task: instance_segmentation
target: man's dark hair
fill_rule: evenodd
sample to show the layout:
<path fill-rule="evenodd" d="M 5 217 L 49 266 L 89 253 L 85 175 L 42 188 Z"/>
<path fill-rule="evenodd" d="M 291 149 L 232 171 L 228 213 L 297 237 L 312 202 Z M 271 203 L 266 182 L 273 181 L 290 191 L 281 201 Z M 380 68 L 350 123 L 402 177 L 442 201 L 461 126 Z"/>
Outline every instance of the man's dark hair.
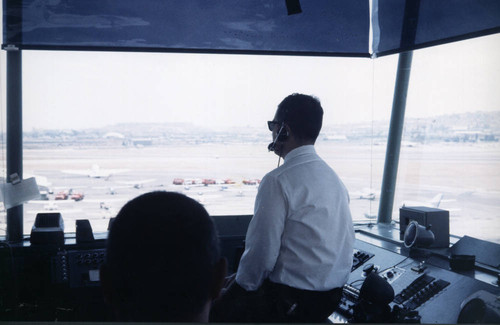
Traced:
<path fill-rule="evenodd" d="M 315 141 L 318 136 L 322 126 L 323 113 L 323 109 L 319 100 L 315 97 L 302 94 L 295 93 L 288 96 L 278 105 L 277 115 L 280 122 L 283 121 L 288 124 L 294 135 L 298 138 L 304 140 Z"/>
<path fill-rule="evenodd" d="M 181 321 L 192 315 L 199 314 L 210 297 L 212 287 L 214 267 L 220 257 L 219 245 L 214 223 L 203 206 L 194 200 L 182 194 L 171 192 L 158 191 L 144 194 L 128 202 L 119 212 L 111 227 L 107 243 L 106 266 L 110 289 L 113 293 L 113 305 L 119 310 L 120 320 L 145 321 Z"/>

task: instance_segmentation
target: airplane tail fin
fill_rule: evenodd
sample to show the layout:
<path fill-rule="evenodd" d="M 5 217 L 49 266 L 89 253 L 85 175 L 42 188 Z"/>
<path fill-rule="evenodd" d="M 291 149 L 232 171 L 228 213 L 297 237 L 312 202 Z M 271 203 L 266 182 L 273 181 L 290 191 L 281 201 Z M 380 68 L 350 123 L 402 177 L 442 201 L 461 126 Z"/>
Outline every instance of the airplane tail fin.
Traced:
<path fill-rule="evenodd" d="M 441 193 L 437 194 L 431 201 L 432 206 L 434 206 L 436 208 L 438 208 L 442 200 L 443 196 L 443 194 Z"/>

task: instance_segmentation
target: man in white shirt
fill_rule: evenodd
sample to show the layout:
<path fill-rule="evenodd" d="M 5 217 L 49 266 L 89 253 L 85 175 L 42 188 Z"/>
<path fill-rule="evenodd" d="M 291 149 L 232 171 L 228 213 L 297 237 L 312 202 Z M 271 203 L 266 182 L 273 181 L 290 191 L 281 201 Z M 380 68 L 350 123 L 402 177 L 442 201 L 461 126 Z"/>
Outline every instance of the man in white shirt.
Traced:
<path fill-rule="evenodd" d="M 234 282 L 213 311 L 214 321 L 244 321 L 255 322 L 294 321 L 309 322 L 324 321 L 337 306 L 340 300 L 343 286 L 347 281 L 352 264 L 354 233 L 349 206 L 348 192 L 336 173 L 315 153 L 314 144 L 322 126 L 323 109 L 318 99 L 303 94 L 291 94 L 280 103 L 274 118 L 268 125 L 273 134 L 273 141 L 268 148 L 284 159 L 283 165 L 268 173 L 260 184 L 255 203 L 254 215 L 247 231 L 245 247 Z"/>

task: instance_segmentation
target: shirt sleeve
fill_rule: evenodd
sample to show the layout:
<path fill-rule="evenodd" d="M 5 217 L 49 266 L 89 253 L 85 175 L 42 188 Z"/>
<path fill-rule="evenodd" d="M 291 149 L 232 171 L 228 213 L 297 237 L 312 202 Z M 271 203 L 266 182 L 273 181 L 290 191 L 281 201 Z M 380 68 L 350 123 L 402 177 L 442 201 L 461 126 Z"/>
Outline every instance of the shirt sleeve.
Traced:
<path fill-rule="evenodd" d="M 282 187 L 276 177 L 265 176 L 260 184 L 254 207 L 254 215 L 249 225 L 246 236 L 245 250 L 241 258 L 236 277 L 236 282 L 245 289 L 249 291 L 257 290 L 265 279 L 269 276 L 275 266 L 280 250 L 282 233 L 284 228 L 285 218 L 287 212 L 286 201 Z"/>

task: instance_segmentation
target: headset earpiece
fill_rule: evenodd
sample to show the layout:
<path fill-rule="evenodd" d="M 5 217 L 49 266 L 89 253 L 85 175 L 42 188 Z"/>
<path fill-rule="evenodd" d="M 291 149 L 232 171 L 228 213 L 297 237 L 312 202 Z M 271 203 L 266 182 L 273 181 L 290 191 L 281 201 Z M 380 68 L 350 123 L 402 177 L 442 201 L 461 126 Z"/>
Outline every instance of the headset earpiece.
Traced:
<path fill-rule="evenodd" d="M 271 151 L 275 151 L 275 147 L 277 142 L 283 142 L 287 140 L 289 136 L 289 132 L 285 127 L 284 121 L 281 125 L 281 126 L 276 137 L 273 142 L 268 145 L 268 150 Z"/>
<path fill-rule="evenodd" d="M 285 126 L 284 122 L 281 127 L 282 127 L 282 129 L 280 133 L 277 138 L 277 141 L 284 142 L 282 141 L 286 141 L 289 136 L 289 133 Z"/>
<path fill-rule="evenodd" d="M 286 141 L 289 135 L 287 131 L 283 132 L 279 135 L 279 136 L 277 141 L 284 142 L 282 141 Z"/>

